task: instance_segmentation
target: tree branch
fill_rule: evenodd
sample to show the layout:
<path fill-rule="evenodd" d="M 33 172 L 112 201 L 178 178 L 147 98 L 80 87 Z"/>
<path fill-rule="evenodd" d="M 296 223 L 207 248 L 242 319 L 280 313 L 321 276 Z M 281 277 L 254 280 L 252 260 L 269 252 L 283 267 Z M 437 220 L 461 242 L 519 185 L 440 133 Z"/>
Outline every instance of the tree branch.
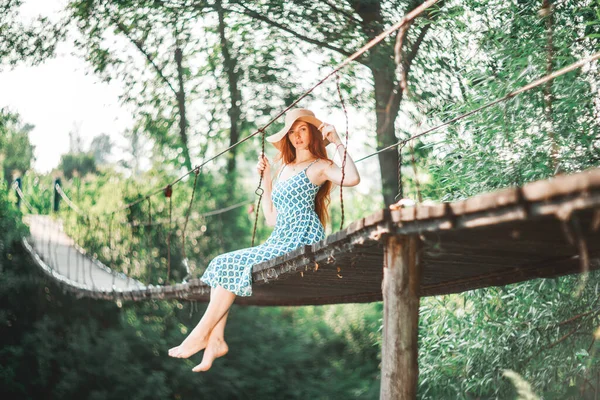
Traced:
<path fill-rule="evenodd" d="M 407 89 L 407 61 L 405 60 L 404 53 L 402 49 L 404 44 L 404 40 L 411 25 L 412 25 L 412 21 L 411 21 L 400 28 L 397 33 L 394 49 L 394 55 L 396 65 L 399 70 L 399 83 L 400 91 L 405 92 Z M 395 91 L 392 91 L 391 96 L 389 101 L 388 99 L 388 108 L 392 102 Z"/>
<path fill-rule="evenodd" d="M 162 71 L 154 61 L 154 60 L 150 54 L 146 52 L 141 43 L 131 36 L 129 30 L 124 24 L 117 20 L 113 17 L 110 17 L 112 21 L 135 46 L 139 50 L 156 72 L 161 79 L 161 80 L 165 82 L 176 97 L 178 95 L 177 91 L 163 73 Z"/>
<path fill-rule="evenodd" d="M 361 24 L 362 22 L 355 16 L 351 13 L 341 9 L 333 4 L 328 0 L 321 0 L 324 2 L 333 10 L 339 14 L 346 16 L 348 18 L 354 22 Z"/>
<path fill-rule="evenodd" d="M 410 52 L 406 55 L 402 50 L 407 33 L 412 23 L 407 24 L 399 29 L 395 46 L 395 61 L 399 70 L 398 85 L 396 89 L 391 91 L 389 99 L 386 106 L 386 116 L 385 127 L 392 123 L 389 111 L 398 108 L 403 96 L 408 90 L 408 77 L 412 64 L 425 37 L 432 25 L 431 22 L 425 25 L 420 31 L 418 36 L 414 42 L 410 47 Z"/>
<path fill-rule="evenodd" d="M 598 309 L 592 310 L 579 314 L 561 322 L 556 325 L 556 326 L 560 326 L 565 325 L 579 319 L 591 314 L 599 314 L 600 312 L 600 308 Z"/>
<path fill-rule="evenodd" d="M 218 20 L 218 28 L 223 59 L 223 65 L 228 81 L 230 100 L 230 106 L 228 112 L 230 120 L 230 146 L 233 146 L 239 139 L 239 132 L 238 125 L 241 112 L 239 102 L 240 104 L 241 96 L 238 87 L 238 75 L 236 71 L 236 66 L 237 60 L 229 51 L 230 45 L 225 32 L 226 25 L 224 12 L 222 6 L 221 0 L 216 1 L 217 8 Z M 227 164 L 227 173 L 232 175 L 236 168 L 236 158 L 237 148 L 232 148 L 228 155 Z M 230 190 L 229 195 L 233 194 Z"/>
<path fill-rule="evenodd" d="M 412 45 L 409 53 L 406 58 L 407 70 L 407 74 L 412 64 L 413 60 L 414 60 L 423 41 L 430 28 L 432 27 L 432 23 L 429 23 L 423 27 L 420 32 L 418 37 Z"/>
<path fill-rule="evenodd" d="M 309 43 L 332 50 L 347 57 L 351 56 L 352 53 L 323 41 L 309 37 L 299 33 L 283 24 L 272 20 L 240 3 L 236 3 L 246 11 L 242 11 L 231 9 L 224 9 L 224 11 L 232 12 L 248 16 L 252 18 L 266 23 L 272 26 L 291 34 L 300 39 Z M 362 57 L 356 60 L 364 65 L 367 62 Z"/>

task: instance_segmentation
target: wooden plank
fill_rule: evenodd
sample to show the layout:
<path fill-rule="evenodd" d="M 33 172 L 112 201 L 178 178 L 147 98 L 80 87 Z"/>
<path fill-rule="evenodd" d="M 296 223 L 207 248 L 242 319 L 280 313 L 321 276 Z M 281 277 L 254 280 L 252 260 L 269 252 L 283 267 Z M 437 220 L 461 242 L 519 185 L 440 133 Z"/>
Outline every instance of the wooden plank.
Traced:
<path fill-rule="evenodd" d="M 351 222 L 346 229 L 348 235 L 350 235 L 364 228 L 364 218 L 361 218 L 358 220 Z"/>
<path fill-rule="evenodd" d="M 446 214 L 447 207 L 445 203 L 439 203 L 434 205 L 419 205 L 415 207 L 415 219 L 424 220 L 434 218 L 440 218 L 445 216 Z"/>
<path fill-rule="evenodd" d="M 517 204 L 519 201 L 519 194 L 517 188 L 508 188 L 489 193 L 482 194 L 460 201 L 449 204 L 454 215 L 460 215 L 473 213 L 485 210 L 492 210 L 496 208 Z"/>
<path fill-rule="evenodd" d="M 540 201 L 563 195 L 579 192 L 586 192 L 593 188 L 600 189 L 600 169 L 596 168 L 585 171 L 575 174 L 557 176 L 547 180 L 532 182 L 524 185 L 522 189 L 523 197 L 528 201 Z"/>
<path fill-rule="evenodd" d="M 364 218 L 364 225 L 365 227 L 369 227 L 383 222 L 390 221 L 391 221 L 390 210 L 386 208 L 384 209 L 378 210 L 378 211 Z"/>
<path fill-rule="evenodd" d="M 402 222 L 406 222 L 413 221 L 416 219 L 416 210 L 413 206 L 409 208 L 403 208 L 399 210 L 400 212 L 400 219 Z"/>

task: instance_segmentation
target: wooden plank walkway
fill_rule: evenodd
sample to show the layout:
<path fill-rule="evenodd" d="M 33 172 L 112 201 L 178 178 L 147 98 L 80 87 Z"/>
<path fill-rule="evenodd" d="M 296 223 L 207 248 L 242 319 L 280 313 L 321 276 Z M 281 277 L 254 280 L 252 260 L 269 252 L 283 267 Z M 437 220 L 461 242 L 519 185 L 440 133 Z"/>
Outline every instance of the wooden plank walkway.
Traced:
<path fill-rule="evenodd" d="M 480 195 L 461 201 L 393 210 L 385 209 L 352 223 L 346 228 L 313 245 L 300 248 L 285 255 L 255 266 L 253 272 L 253 297 L 237 297 L 236 304 L 261 305 L 300 305 L 382 301 L 384 242 L 390 235 L 400 236 L 413 235 L 421 240 L 420 262 L 422 269 L 420 296 L 452 293 L 489 286 L 499 286 L 540 277 L 552 277 L 600 267 L 600 168 L 574 174 L 528 184 L 521 188 L 510 188 Z M 67 289 L 95 298 L 143 300 L 150 298 L 174 298 L 207 301 L 210 288 L 195 278 L 187 283 L 162 287 L 125 286 L 124 290 L 114 291 L 111 286 L 105 290 L 85 290 L 67 285 Z M 35 224 L 44 223 L 42 219 L 32 219 L 32 238 L 36 235 Z M 67 262 L 58 260 L 57 265 Z"/>
<path fill-rule="evenodd" d="M 60 222 L 47 215 L 30 215 L 25 218 L 25 223 L 30 227 L 30 237 L 23 240 L 24 245 L 29 251 L 38 265 L 49 275 L 60 282 L 64 286 L 81 294 L 89 294 L 101 288 L 105 292 L 113 290 L 121 291 L 146 289 L 145 285 L 118 272 L 114 272 L 99 262 L 87 256 L 84 250 L 78 247 L 73 240 L 64 233 Z"/>

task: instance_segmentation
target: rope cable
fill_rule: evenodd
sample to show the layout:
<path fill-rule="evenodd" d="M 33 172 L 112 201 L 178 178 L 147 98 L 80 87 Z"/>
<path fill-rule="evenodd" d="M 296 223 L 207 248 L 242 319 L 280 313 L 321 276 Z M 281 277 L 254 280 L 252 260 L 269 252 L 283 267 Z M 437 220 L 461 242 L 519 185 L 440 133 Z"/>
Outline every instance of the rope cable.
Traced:
<path fill-rule="evenodd" d="M 171 246 L 172 224 L 172 186 L 169 185 L 165 190 L 165 195 L 169 200 L 169 228 L 167 236 L 167 273 L 166 282 L 168 282 L 170 277 L 171 263 Z"/>
<path fill-rule="evenodd" d="M 582 59 L 568 66 L 536 80 L 502 97 L 468 112 L 460 115 L 443 123 L 418 134 L 412 136 L 408 138 L 397 142 L 359 159 L 355 161 L 355 163 L 360 162 L 375 155 L 382 153 L 407 142 L 430 133 L 459 120 L 499 103 L 503 102 L 516 96 L 526 91 L 541 85 L 549 81 L 574 70 L 582 66 L 600 58 L 600 52 L 599 52 Z"/>
<path fill-rule="evenodd" d="M 336 84 L 337 90 L 339 97 L 344 113 L 345 119 L 345 142 L 344 151 L 342 163 L 341 167 L 342 177 L 340 183 L 340 196 L 341 212 L 340 231 L 343 227 L 344 221 L 344 214 L 343 191 L 343 184 L 345 177 L 345 170 L 347 154 L 347 150 L 349 137 L 349 130 L 348 115 L 345 103 L 343 96 L 341 92 L 340 83 L 340 79 L 339 74 L 336 73 Z M 337 152 L 337 146 L 336 149 Z"/>
<path fill-rule="evenodd" d="M 150 251 L 150 257 L 146 264 L 147 284 L 151 284 L 152 265 L 150 261 L 152 258 L 152 248 L 153 250 L 152 242 L 153 244 L 152 237 L 152 229 L 151 231 L 152 223 L 152 209 L 151 198 L 147 198 L 148 204 L 148 227 L 150 227 L 150 235 L 146 235 L 147 239 L 148 243 L 147 242 L 149 253 Z M 144 227 L 144 233 L 146 234 L 146 227 Z"/>
<path fill-rule="evenodd" d="M 255 219 L 253 229 L 253 233 L 252 237 L 251 246 L 254 247 L 255 240 L 259 213 L 260 209 L 261 200 L 264 193 L 264 189 L 260 188 L 263 180 L 265 170 L 264 168 L 261 172 L 259 181 L 257 189 L 256 188 L 255 193 L 258 197 L 257 205 L 254 211 L 255 213 Z M 263 128 L 261 139 L 261 156 L 264 157 L 265 151 L 265 132 Z"/>
<path fill-rule="evenodd" d="M 112 227 L 113 215 L 110 215 L 109 222 L 109 227 L 108 232 L 109 230 L 109 249 L 111 250 L 110 255 L 110 268 L 113 272 L 112 277 L 112 287 L 114 291 L 115 285 L 115 278 L 116 276 L 113 261 L 112 240 Z"/>
<path fill-rule="evenodd" d="M 193 188 L 188 209 L 186 215 L 185 219 L 185 223 L 182 232 L 182 254 L 184 262 L 187 259 L 185 247 L 185 234 L 188 223 L 195 194 L 196 188 L 199 173 L 199 169 L 197 166 L 195 169 L 195 174 Z"/>
<path fill-rule="evenodd" d="M 398 192 L 396 196 L 395 195 L 395 200 L 401 199 L 404 198 L 403 180 L 402 167 L 403 160 L 402 153 L 405 143 L 402 143 L 398 148 Z"/>
<path fill-rule="evenodd" d="M 78 207 L 78 206 L 74 204 L 62 189 L 61 185 L 57 183 L 56 182 L 55 187 L 55 188 L 59 194 L 67 204 L 72 209 L 77 213 L 83 216 L 87 215 Z"/>
<path fill-rule="evenodd" d="M 31 205 L 25 198 L 24 194 L 16 181 L 13 184 L 13 189 L 14 187 L 15 191 L 20 198 L 23 203 L 28 208 L 31 213 L 35 213 L 35 211 Z"/>
<path fill-rule="evenodd" d="M 254 203 L 254 200 L 247 200 L 242 202 L 236 203 L 230 206 L 194 215 L 189 218 L 190 221 L 205 217 L 210 216 L 221 214 L 246 205 Z M 169 223 L 168 218 L 163 219 L 156 219 L 156 220 L 144 223 L 138 222 L 134 222 L 133 225 L 134 227 L 141 226 L 145 226 L 145 227 L 157 225 L 163 225 Z M 174 220 L 176 224 L 185 222 L 185 217 L 182 217 Z"/>
<path fill-rule="evenodd" d="M 410 146 L 411 160 L 413 171 L 415 178 L 415 183 L 417 195 L 417 199 L 419 203 L 422 203 L 422 196 L 420 188 L 420 184 L 418 176 L 418 173 L 416 165 L 414 146 L 414 139 L 409 142 Z"/>
<path fill-rule="evenodd" d="M 84 223 L 84 228 L 86 228 L 84 236 L 86 239 L 89 235 L 89 230 L 90 222 L 89 217 L 85 216 L 84 219 L 85 225 Z M 89 259 L 88 260 L 89 270 L 90 280 L 92 284 L 92 288 L 96 288 L 95 282 L 93 278 L 92 270 L 93 266 Z M 85 241 L 83 241 L 79 243 L 85 243 Z"/>

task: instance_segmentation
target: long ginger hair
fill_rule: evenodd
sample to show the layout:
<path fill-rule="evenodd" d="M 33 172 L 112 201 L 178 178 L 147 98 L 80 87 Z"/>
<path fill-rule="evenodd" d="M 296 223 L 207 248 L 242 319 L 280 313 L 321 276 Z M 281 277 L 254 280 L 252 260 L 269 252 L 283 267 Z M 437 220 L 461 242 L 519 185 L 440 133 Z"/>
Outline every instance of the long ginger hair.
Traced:
<path fill-rule="evenodd" d="M 330 194 L 332 186 L 332 182 L 327 179 L 321 186 L 315 197 L 315 211 L 324 227 L 329 223 L 330 217 L 328 207 L 331 201 Z M 309 149 L 312 155 L 319 159 L 323 159 L 332 164 L 333 162 L 328 158 L 325 146 L 322 140 L 322 134 L 314 125 L 307 123 L 310 133 Z M 287 133 L 281 140 L 281 146 L 280 151 L 276 157 L 276 161 L 282 160 L 284 164 L 289 164 L 296 159 L 296 150 L 289 138 Z"/>

